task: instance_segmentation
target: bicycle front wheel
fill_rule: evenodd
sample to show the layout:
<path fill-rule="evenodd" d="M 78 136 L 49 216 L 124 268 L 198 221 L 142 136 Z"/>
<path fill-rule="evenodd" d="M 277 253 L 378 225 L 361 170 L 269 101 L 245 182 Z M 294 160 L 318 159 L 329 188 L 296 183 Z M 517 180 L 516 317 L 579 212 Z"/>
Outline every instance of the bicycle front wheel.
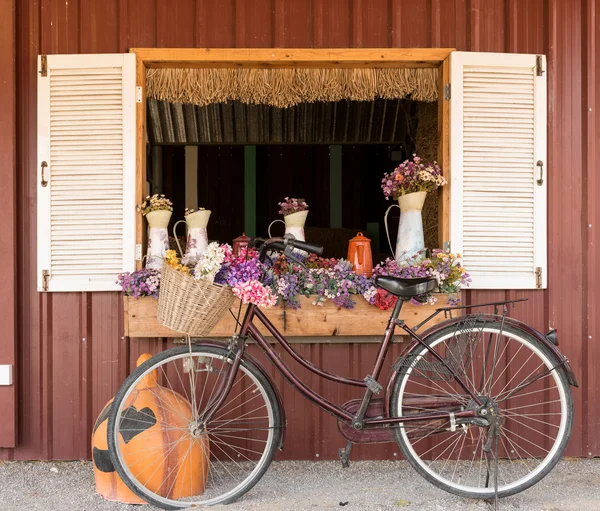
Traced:
<path fill-rule="evenodd" d="M 426 347 L 419 347 L 414 354 L 401 361 L 401 366 L 391 398 L 390 409 L 396 417 L 427 413 L 447 413 L 449 418 L 436 421 L 403 422 L 396 430 L 396 439 L 405 457 L 422 476 L 440 488 L 463 497 L 488 499 L 494 496 L 496 480 L 500 497 L 513 495 L 537 483 L 551 470 L 561 457 L 570 435 L 573 418 L 573 406 L 569 383 L 564 372 L 550 351 L 534 337 L 499 320 L 490 322 L 474 316 L 446 328 L 427 338 L 425 343 L 445 361 L 442 365 Z M 452 367 L 457 375 L 486 406 L 486 417 L 492 417 L 497 427 L 493 430 L 485 417 L 478 424 L 458 421 L 453 416 L 456 412 L 479 408 L 471 397 L 459 384 L 447 366 Z"/>
<path fill-rule="evenodd" d="M 163 509 L 176 509 L 233 502 L 255 485 L 267 469 L 280 442 L 282 422 L 277 398 L 268 380 L 254 364 L 243 359 L 226 400 L 208 422 L 204 418 L 208 408 L 218 400 L 233 361 L 226 349 L 212 346 L 185 346 L 167 350 L 151 358 L 137 368 L 127 379 L 116 395 L 108 422 L 108 447 L 114 467 L 127 486 L 142 499 Z"/>

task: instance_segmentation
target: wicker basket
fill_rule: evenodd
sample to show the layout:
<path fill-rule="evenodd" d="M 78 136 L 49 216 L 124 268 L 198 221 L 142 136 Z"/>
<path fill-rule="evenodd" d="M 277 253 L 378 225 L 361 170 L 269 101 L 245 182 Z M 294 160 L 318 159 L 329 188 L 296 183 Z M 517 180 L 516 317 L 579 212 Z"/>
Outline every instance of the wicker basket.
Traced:
<path fill-rule="evenodd" d="M 158 305 L 158 321 L 172 330 L 193 336 L 203 336 L 209 334 L 233 303 L 234 297 L 230 287 L 218 285 L 195 279 L 192 277 L 165 264 L 163 265 Z"/>

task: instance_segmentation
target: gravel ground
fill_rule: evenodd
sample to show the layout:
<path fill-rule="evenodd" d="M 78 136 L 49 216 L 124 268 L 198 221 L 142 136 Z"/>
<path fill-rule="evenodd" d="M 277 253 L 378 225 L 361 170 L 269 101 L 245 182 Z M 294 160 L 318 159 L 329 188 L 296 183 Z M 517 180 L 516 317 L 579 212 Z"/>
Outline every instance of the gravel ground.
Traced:
<path fill-rule="evenodd" d="M 490 511 L 494 507 L 484 502 L 459 498 L 441 491 L 419 477 L 405 461 L 379 461 L 375 462 L 354 462 L 345 471 L 338 462 L 274 462 L 261 482 L 238 502 L 227 506 L 217 506 L 211 509 L 225 511 L 248 510 L 283 511 L 344 509 L 344 511 L 400 509 L 426 511 Z M 156 508 L 125 505 L 106 501 L 95 493 L 92 468 L 90 462 L 18 462 L 0 463 L 0 510 L 89 511 L 151 511 Z M 600 460 L 564 460 L 556 467 L 553 472 L 537 485 L 519 495 L 502 500 L 499 507 L 504 511 L 520 510 L 579 511 L 600 509 Z"/>

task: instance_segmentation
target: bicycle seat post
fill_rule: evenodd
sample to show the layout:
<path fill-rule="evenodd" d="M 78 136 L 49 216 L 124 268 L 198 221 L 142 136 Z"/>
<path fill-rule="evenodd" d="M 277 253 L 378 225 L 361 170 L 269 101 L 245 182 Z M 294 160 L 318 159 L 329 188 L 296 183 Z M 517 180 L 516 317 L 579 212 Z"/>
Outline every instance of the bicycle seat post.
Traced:
<path fill-rule="evenodd" d="M 379 394 L 383 389 L 381 385 L 377 381 L 379 377 L 383 363 L 392 340 L 396 325 L 403 325 L 402 321 L 398 320 L 403 304 L 403 300 L 398 298 L 391 314 L 385 334 L 377 356 L 372 372 L 364 378 L 365 383 L 367 387 L 359 408 L 352 422 L 353 429 L 362 429 L 366 412 L 373 394 Z"/>

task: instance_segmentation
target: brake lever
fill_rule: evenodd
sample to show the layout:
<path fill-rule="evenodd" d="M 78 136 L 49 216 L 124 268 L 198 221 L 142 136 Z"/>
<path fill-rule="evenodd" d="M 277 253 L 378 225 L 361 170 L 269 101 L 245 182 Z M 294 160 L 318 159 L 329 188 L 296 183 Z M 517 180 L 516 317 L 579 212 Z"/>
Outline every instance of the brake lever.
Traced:
<path fill-rule="evenodd" d="M 286 258 L 295 262 L 301 266 L 305 269 L 307 269 L 307 268 L 306 264 L 302 261 L 299 260 L 293 253 L 293 247 L 290 245 L 286 245 L 286 247 L 283 253 L 283 254 Z"/>

